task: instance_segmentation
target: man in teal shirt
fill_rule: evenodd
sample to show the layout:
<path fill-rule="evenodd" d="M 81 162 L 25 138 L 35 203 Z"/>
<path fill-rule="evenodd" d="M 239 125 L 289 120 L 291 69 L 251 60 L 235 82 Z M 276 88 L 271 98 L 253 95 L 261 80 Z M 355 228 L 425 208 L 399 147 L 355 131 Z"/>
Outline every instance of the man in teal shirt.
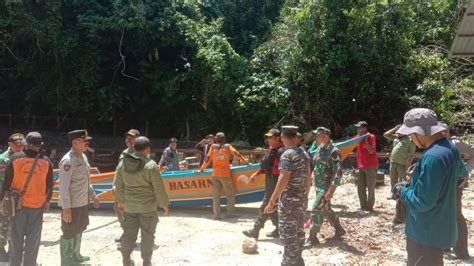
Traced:
<path fill-rule="evenodd" d="M 400 197 L 406 207 L 406 226 L 405 231 L 407 238 L 407 248 L 408 265 L 443 265 L 443 250 L 455 245 L 457 238 L 456 209 L 456 194 L 458 181 L 467 175 L 467 170 L 458 152 L 454 146 L 443 134 L 444 126 L 438 122 L 436 113 L 430 109 L 416 108 L 405 113 L 404 123 L 396 133 L 410 135 L 416 146 L 425 150 L 414 168 L 408 188 L 395 184 L 395 195 Z"/>
<path fill-rule="evenodd" d="M 5 171 L 6 165 L 8 161 L 10 156 L 15 153 L 23 151 L 24 147 L 23 142 L 25 139 L 24 135 L 19 133 L 15 133 L 10 136 L 8 140 L 8 148 L 5 152 L 0 155 L 0 187 L 2 187 L 4 181 Z M 8 254 L 6 251 L 5 247 L 8 241 L 9 224 L 10 224 L 8 216 L 3 216 L 0 211 L 0 262 L 9 262 Z"/>

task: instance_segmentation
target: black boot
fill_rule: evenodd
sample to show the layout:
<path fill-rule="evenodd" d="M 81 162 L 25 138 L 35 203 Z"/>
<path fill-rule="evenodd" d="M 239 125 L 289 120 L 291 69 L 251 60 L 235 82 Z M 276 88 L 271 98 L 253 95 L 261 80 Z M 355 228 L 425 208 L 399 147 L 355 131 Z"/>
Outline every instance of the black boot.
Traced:
<path fill-rule="evenodd" d="M 316 233 L 311 233 L 310 231 L 310 234 L 307 239 L 304 245 L 304 249 L 310 249 L 315 246 L 319 244 L 320 243 L 317 237 Z"/>
<path fill-rule="evenodd" d="M 152 266 L 151 259 L 152 258 L 144 258 L 143 261 L 143 266 Z"/>
<path fill-rule="evenodd" d="M 279 238 L 279 232 L 277 227 L 276 229 L 271 232 L 267 233 L 266 236 L 268 237 L 275 238 Z"/>
<path fill-rule="evenodd" d="M 241 232 L 246 236 L 250 238 L 258 239 L 259 235 L 259 232 L 261 228 L 257 226 L 254 226 L 252 229 Z"/>
<path fill-rule="evenodd" d="M 133 260 L 131 258 L 131 254 L 125 255 L 127 254 L 122 253 L 123 259 L 123 266 L 133 266 L 135 265 Z"/>
<path fill-rule="evenodd" d="M 335 233 L 334 237 L 337 238 L 339 238 L 346 234 L 346 232 L 339 223 L 336 227 L 335 225 Z"/>

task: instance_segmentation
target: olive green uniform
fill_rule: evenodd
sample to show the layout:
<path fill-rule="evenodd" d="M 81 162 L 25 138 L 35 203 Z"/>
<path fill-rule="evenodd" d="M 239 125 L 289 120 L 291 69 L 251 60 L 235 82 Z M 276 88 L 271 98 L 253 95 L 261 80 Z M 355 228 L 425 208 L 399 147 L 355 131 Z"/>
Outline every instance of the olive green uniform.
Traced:
<path fill-rule="evenodd" d="M 154 236 L 158 218 L 157 207 L 165 207 L 169 205 L 168 197 L 157 163 L 151 159 L 135 153 L 135 154 L 124 153 L 124 159 L 118 164 L 114 185 L 116 190 L 115 199 L 116 204 L 122 203 L 125 205 L 124 216 L 124 233 L 121 242 L 121 251 L 124 257 L 129 257 L 135 247 L 138 231 L 141 230 L 141 255 L 144 261 L 150 262 L 152 257 L 154 242 Z"/>

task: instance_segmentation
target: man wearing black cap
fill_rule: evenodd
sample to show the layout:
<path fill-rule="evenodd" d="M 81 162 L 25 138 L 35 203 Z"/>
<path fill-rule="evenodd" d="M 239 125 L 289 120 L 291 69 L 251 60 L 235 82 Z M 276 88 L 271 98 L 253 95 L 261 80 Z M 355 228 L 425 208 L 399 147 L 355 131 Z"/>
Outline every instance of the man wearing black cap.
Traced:
<path fill-rule="evenodd" d="M 281 156 L 285 150 L 280 138 L 280 130 L 274 128 L 269 130 L 265 135 L 270 146 L 268 152 L 265 154 L 260 163 L 260 169 L 255 172 L 250 178 L 250 182 L 253 182 L 256 177 L 261 174 L 265 173 L 265 195 L 259 210 L 258 217 L 252 229 L 243 231 L 243 234 L 252 238 L 258 239 L 260 229 L 264 227 L 265 222 L 270 218 L 273 224 L 276 228 L 273 232 L 267 233 L 267 237 L 279 237 L 278 228 L 278 216 L 276 212 L 268 214 L 263 212 L 275 189 L 279 174 L 279 161 Z"/>
<path fill-rule="evenodd" d="M 17 152 L 22 152 L 24 147 L 23 142 L 25 139 L 24 135 L 19 133 L 15 133 L 10 136 L 8 140 L 8 148 L 5 152 L 0 155 L 0 188 L 2 185 L 4 180 L 5 170 L 6 165 L 9 160 L 10 156 Z M 5 249 L 8 241 L 9 223 L 10 220 L 8 216 L 4 216 L 0 211 L 0 262 L 8 262 L 8 255 Z"/>
<path fill-rule="evenodd" d="M 43 213 L 47 208 L 52 195 L 53 187 L 53 165 L 49 158 L 43 155 L 40 151 L 43 144 L 42 137 L 38 132 L 30 132 L 27 135 L 23 144 L 26 148 L 24 152 L 18 152 L 12 155 L 6 167 L 5 174 L 5 178 L 2 189 L 2 197 L 7 190 L 22 192 L 21 203 L 22 208 L 11 218 L 11 225 L 10 258 L 9 263 L 13 266 L 21 265 L 23 260 L 23 265 L 36 265 L 36 260 L 38 253 L 41 237 Z"/>
<path fill-rule="evenodd" d="M 130 129 L 124 134 L 125 138 L 125 143 L 127 147 L 121 154 L 119 158 L 119 163 L 121 162 L 124 157 L 125 154 L 131 154 L 135 152 L 134 148 L 135 140 L 136 138 L 140 136 L 140 132 L 136 129 Z M 121 227 L 123 230 L 124 221 L 123 213 L 118 210 L 116 205 L 114 205 L 114 209 L 118 220 Z M 120 243 L 123 235 L 123 231 L 121 235 L 121 236 L 115 239 L 115 242 Z M 115 188 L 113 190 L 115 193 Z"/>
<path fill-rule="evenodd" d="M 176 171 L 180 170 L 179 165 L 179 159 L 177 149 L 177 144 L 178 140 L 175 138 L 171 138 L 169 141 L 169 146 L 165 149 L 163 153 L 160 161 L 159 164 L 160 167 L 164 167 L 169 171 Z"/>
<path fill-rule="evenodd" d="M 378 163 L 376 151 L 376 138 L 374 134 L 368 132 L 368 123 L 364 121 L 361 121 L 356 124 L 358 135 L 357 133 L 356 138 L 360 136 L 366 135 L 366 138 L 358 144 L 356 151 L 357 155 L 357 167 L 359 171 L 359 174 L 357 190 L 360 203 L 360 209 L 363 211 L 368 211 L 372 212 L 375 202 L 375 188 L 376 184 Z"/>
<path fill-rule="evenodd" d="M 299 146 L 299 140 L 297 136 L 298 127 L 294 126 L 282 126 L 282 140 L 286 150 L 281 157 L 279 167 L 280 172 L 278 181 L 274 192 L 265 210 L 265 213 L 271 213 L 275 211 L 275 205 L 278 200 L 279 233 L 281 241 L 284 247 L 284 251 L 281 265 L 304 265 L 302 254 L 305 239 L 304 226 L 304 214 L 306 209 L 311 182 L 310 158 L 306 152 Z"/>
<path fill-rule="evenodd" d="M 68 137 L 72 147 L 70 151 L 64 155 L 59 164 L 59 197 L 58 204 L 62 209 L 62 222 L 61 227 L 63 234 L 60 239 L 61 265 L 74 265 L 86 261 L 90 261 L 89 257 L 80 255 L 80 251 L 82 236 L 82 232 L 85 231 L 89 223 L 88 209 L 88 205 L 91 200 L 94 202 L 94 207 L 99 208 L 99 202 L 90 184 L 90 166 L 84 152 L 88 148 L 90 139 L 93 139 L 88 134 L 86 130 L 75 130 L 68 133 Z"/>

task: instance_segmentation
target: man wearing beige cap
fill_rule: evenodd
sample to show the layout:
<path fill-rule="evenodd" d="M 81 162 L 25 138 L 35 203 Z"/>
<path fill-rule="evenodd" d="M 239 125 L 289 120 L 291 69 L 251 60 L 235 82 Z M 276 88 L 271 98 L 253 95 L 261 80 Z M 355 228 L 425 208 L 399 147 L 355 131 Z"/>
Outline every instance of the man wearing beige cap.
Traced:
<path fill-rule="evenodd" d="M 22 152 L 24 148 L 23 142 L 25 139 L 25 135 L 18 133 L 14 133 L 9 137 L 8 142 L 8 149 L 4 153 L 0 154 L 0 187 L 3 185 L 5 173 L 5 169 L 8 161 L 13 154 L 18 152 Z M 10 221 L 9 217 L 3 215 L 0 211 L 0 262 L 8 262 L 8 254 L 5 249 L 6 244 L 7 245 L 9 229 Z"/>
<path fill-rule="evenodd" d="M 397 134 L 410 135 L 415 144 L 424 151 L 414 167 L 410 182 L 407 186 L 399 184 L 394 186 L 395 196 L 400 198 L 406 207 L 406 226 L 405 231 L 407 239 L 406 249 L 408 265 L 443 265 L 443 250 L 455 245 L 457 238 L 456 209 L 456 191 L 458 181 L 466 176 L 467 170 L 455 146 L 441 133 L 446 128 L 438 122 L 436 113 L 432 110 L 424 108 L 416 108 L 407 112 L 404 117 L 404 124 L 398 129 Z"/>

